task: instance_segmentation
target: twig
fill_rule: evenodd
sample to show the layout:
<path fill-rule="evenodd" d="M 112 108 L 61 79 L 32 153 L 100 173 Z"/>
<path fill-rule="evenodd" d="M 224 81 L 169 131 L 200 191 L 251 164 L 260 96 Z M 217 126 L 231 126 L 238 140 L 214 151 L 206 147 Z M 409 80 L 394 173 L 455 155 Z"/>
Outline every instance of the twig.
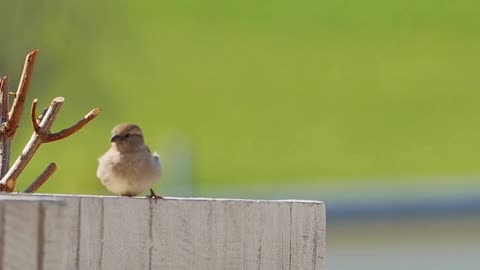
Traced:
<path fill-rule="evenodd" d="M 5 191 L 10 192 L 14 191 L 15 184 L 18 177 L 22 172 L 42 143 L 42 136 L 38 134 L 43 134 L 43 132 L 40 133 L 34 132 L 30 139 L 24 148 L 21 154 L 17 159 L 4 177 L 0 181 L 0 190 L 4 189 Z M 64 100 L 62 97 L 56 97 L 51 103 L 44 118 L 40 124 L 41 130 L 46 130 L 50 129 L 55 119 Z"/>
<path fill-rule="evenodd" d="M 38 100 L 34 99 L 32 103 L 31 114 L 31 120 L 35 131 L 38 135 L 42 137 L 42 143 L 46 143 L 56 141 L 67 137 L 75 133 L 93 119 L 100 113 L 100 109 L 98 108 L 93 109 L 89 112 L 80 120 L 76 123 L 70 127 L 55 133 L 50 133 L 50 130 L 42 130 L 38 123 L 38 119 L 39 119 L 36 115 L 36 109 Z"/>
<path fill-rule="evenodd" d="M 57 168 L 55 163 L 50 163 L 44 171 L 33 181 L 31 185 L 24 190 L 25 193 L 33 193 L 37 191 L 49 178 L 56 170 L 56 168 Z"/>
<path fill-rule="evenodd" d="M 27 55 L 25 61 L 23 70 L 17 90 L 14 94 L 14 100 L 9 112 L 9 102 L 8 82 L 7 78 L 0 78 L 0 88 L 1 92 L 0 99 L 0 159 L 1 163 L 0 168 L 0 191 L 5 191 L 10 192 L 14 190 L 16 181 L 42 143 L 56 141 L 67 137 L 75 133 L 93 119 L 100 113 L 100 109 L 96 108 L 92 110 L 82 119 L 72 126 L 55 133 L 51 133 L 50 130 L 64 101 L 64 97 L 58 97 L 53 100 L 48 108 L 44 110 L 37 118 L 36 111 L 38 100 L 34 99 L 31 109 L 31 119 L 33 126 L 34 132 L 30 139 L 25 146 L 21 154 L 9 169 L 10 149 L 10 142 L 16 131 L 23 112 L 33 70 L 38 50 L 34 50 Z M 56 169 L 56 165 L 52 162 L 48 167 L 32 184 L 25 192 L 34 191 L 40 187 Z"/>
<path fill-rule="evenodd" d="M 3 124 L 0 131 L 6 135 L 9 138 L 13 137 L 21 117 L 24 107 L 25 101 L 27 96 L 31 78 L 32 75 L 36 57 L 38 53 L 38 50 L 34 50 L 26 56 L 23 71 L 21 77 L 13 103 L 9 113 L 9 117 L 8 121 Z"/>
<path fill-rule="evenodd" d="M 84 119 L 80 120 L 78 123 L 67 129 L 65 133 L 60 132 L 56 135 L 50 133 L 50 130 L 64 101 L 64 97 L 56 97 L 51 103 L 40 123 L 38 125 L 35 111 L 37 100 L 34 100 L 32 104 L 31 120 L 35 130 L 29 141 L 20 155 L 4 177 L 0 181 L 0 190 L 4 190 L 10 192 L 14 190 L 16 180 L 42 143 L 58 140 L 66 137 L 74 133 L 98 115 L 101 109 L 96 108 L 86 115 Z M 49 136 L 55 136 L 53 139 Z"/>
<path fill-rule="evenodd" d="M 38 100 L 39 99 L 35 99 L 32 101 L 31 114 L 31 119 L 33 126 L 35 132 L 37 133 L 41 133 L 41 130 L 39 125 L 37 116 L 36 115 L 36 111 Z"/>
<path fill-rule="evenodd" d="M 0 78 L 0 96 L 1 94 L 0 103 L 0 124 L 2 125 L 8 121 L 9 99 L 9 84 L 8 77 Z M 0 178 L 4 176 L 9 168 L 11 139 L 4 134 L 0 134 Z"/>
<path fill-rule="evenodd" d="M 89 122 L 95 118 L 100 112 L 100 108 L 97 108 L 93 109 L 89 112 L 80 120 L 76 123 L 70 127 L 62 130 L 58 132 L 54 133 L 47 134 L 47 136 L 44 142 L 46 142 L 44 143 L 56 141 L 67 137 L 75 133 Z M 37 121 L 32 121 L 35 122 Z"/>

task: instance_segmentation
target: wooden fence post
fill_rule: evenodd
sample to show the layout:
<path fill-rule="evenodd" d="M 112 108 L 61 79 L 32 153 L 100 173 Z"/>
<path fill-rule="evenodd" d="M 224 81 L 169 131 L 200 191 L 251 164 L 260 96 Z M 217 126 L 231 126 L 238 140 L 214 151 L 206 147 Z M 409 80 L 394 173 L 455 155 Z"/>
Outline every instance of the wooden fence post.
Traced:
<path fill-rule="evenodd" d="M 105 269 L 110 270 L 129 269 L 183 269 L 202 270 L 231 269 L 298 270 L 302 269 L 325 270 L 325 205 L 320 201 L 263 201 L 249 200 L 168 198 L 156 201 L 140 198 L 30 194 L 26 195 L 2 194 L 0 198 L 0 269 Z"/>

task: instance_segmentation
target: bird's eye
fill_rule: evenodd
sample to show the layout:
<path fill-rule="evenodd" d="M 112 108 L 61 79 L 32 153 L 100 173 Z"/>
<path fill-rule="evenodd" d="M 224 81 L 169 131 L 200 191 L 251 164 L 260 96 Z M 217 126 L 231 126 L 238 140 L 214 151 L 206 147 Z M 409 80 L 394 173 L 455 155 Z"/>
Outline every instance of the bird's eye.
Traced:
<path fill-rule="evenodd" d="M 130 136 L 130 134 L 128 132 L 125 136 L 125 138 L 129 138 Z"/>

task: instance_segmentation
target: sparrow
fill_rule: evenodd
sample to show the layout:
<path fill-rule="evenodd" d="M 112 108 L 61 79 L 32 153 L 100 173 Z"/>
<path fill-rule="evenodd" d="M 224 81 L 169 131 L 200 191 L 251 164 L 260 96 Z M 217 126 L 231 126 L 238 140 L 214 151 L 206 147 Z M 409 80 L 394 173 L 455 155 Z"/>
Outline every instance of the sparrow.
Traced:
<path fill-rule="evenodd" d="M 156 195 L 152 188 L 155 183 L 159 181 L 161 173 L 161 168 L 159 158 L 156 152 L 152 154 L 149 148 L 145 145 L 142 130 L 138 125 L 125 123 L 115 126 L 112 131 L 111 144 L 110 149 L 98 159 L 98 166 L 96 174 L 104 186 L 113 193 L 123 196 L 135 196 L 150 189 L 150 195 L 146 197 L 157 199 L 162 197 Z"/>

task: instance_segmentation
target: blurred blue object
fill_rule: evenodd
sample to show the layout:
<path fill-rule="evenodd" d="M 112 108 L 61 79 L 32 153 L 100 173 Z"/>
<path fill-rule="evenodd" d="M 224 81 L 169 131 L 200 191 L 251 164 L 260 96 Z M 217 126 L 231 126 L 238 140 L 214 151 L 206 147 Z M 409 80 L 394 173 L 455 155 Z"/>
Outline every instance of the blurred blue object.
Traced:
<path fill-rule="evenodd" d="M 328 223 L 367 220 L 377 219 L 412 218 L 451 218 L 465 216 L 480 216 L 480 195 L 467 195 L 463 196 L 453 196 L 445 198 L 421 199 L 411 199 L 401 200 L 397 199 L 380 201 L 376 200 L 360 202 L 354 201 L 335 201 L 327 204 L 328 214 Z"/>

